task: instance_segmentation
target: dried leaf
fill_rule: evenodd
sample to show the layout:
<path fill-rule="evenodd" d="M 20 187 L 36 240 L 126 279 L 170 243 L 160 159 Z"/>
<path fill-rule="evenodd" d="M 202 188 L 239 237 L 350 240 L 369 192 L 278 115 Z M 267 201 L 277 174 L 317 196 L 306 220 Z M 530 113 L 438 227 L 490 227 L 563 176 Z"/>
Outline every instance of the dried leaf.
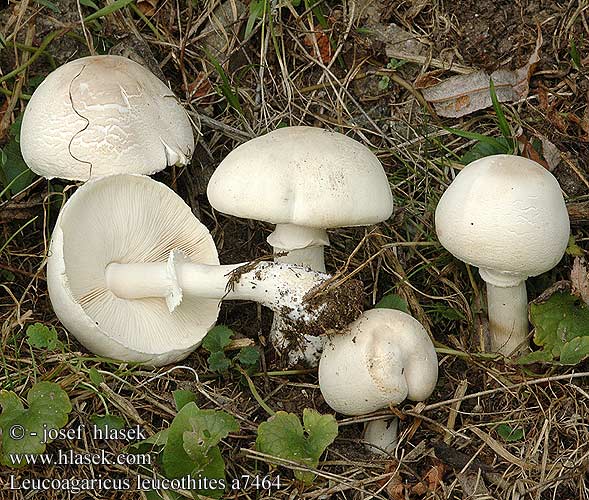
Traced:
<path fill-rule="evenodd" d="M 542 148 L 543 156 L 548 166 L 548 170 L 552 172 L 561 162 L 561 153 L 559 149 L 550 141 L 545 137 L 540 137 Z"/>
<path fill-rule="evenodd" d="M 584 258 L 575 257 L 571 272 L 572 294 L 579 297 L 587 304 L 589 304 L 589 270 L 586 262 Z"/>
<path fill-rule="evenodd" d="M 217 59 L 223 59 L 228 55 L 229 50 L 233 43 L 237 43 L 239 38 L 240 26 L 241 21 L 248 11 L 248 7 L 242 2 L 238 0 L 227 0 L 218 4 L 208 18 L 200 33 L 201 45 L 204 52 L 210 52 L 213 57 Z M 198 26 L 198 22 L 189 33 L 189 37 L 193 34 L 193 30 Z"/>
<path fill-rule="evenodd" d="M 566 122 L 560 114 L 556 111 L 555 107 L 555 103 L 550 103 L 548 96 L 548 92 L 544 86 L 540 84 L 538 87 L 537 93 L 539 101 L 539 106 L 544 112 L 549 123 L 561 132 L 565 132 L 568 127 Z"/>
<path fill-rule="evenodd" d="M 405 500 L 406 498 L 404 493 L 405 487 L 401 480 L 397 477 L 393 477 L 386 487 L 386 492 L 391 500 Z"/>
<path fill-rule="evenodd" d="M 411 56 L 422 56 L 426 54 L 427 46 L 420 41 L 415 35 L 403 29 L 394 23 L 389 24 L 375 24 L 370 28 L 375 39 L 381 42 L 385 43 L 385 53 L 389 58 L 404 59 Z"/>
<path fill-rule="evenodd" d="M 548 170 L 549 168 L 548 164 L 534 148 L 526 136 L 522 133 L 515 138 L 520 142 L 521 155 L 526 158 L 528 158 L 540 164 Z"/>
<path fill-rule="evenodd" d="M 457 477 L 462 487 L 464 494 L 464 498 L 492 498 L 487 488 L 481 475 L 469 471 L 457 473 Z"/>
<path fill-rule="evenodd" d="M 461 117 L 488 107 L 492 106 L 489 81 L 493 80 L 497 97 L 500 102 L 512 102 L 522 99 L 528 94 L 530 78 L 539 60 L 539 55 L 542 42 L 541 32 L 539 31 L 535 49 L 526 65 L 514 71 L 503 69 L 497 70 L 490 75 L 483 70 L 465 75 L 458 75 L 447 79 L 433 86 L 421 87 L 417 81 L 415 87 L 420 89 L 425 99 L 432 104 L 438 115 L 446 117 Z"/>
<path fill-rule="evenodd" d="M 386 463 L 384 472 L 391 475 L 390 479 L 384 479 L 379 481 L 380 487 L 384 486 L 387 494 L 391 500 L 405 500 L 405 487 L 399 469 L 399 462 L 395 460 L 391 460 Z"/>
<path fill-rule="evenodd" d="M 159 0 L 137 0 L 137 7 L 144 15 L 149 16 L 153 16 L 156 12 Z"/>
<path fill-rule="evenodd" d="M 194 80 L 186 85 L 182 85 L 182 89 L 188 92 L 189 96 L 193 99 L 199 99 L 205 96 L 214 94 L 214 90 L 212 85 L 206 73 L 204 72 L 198 72 Z"/>
<path fill-rule="evenodd" d="M 331 60 L 333 55 L 332 50 L 331 42 L 328 36 L 323 32 L 321 28 L 317 28 L 317 30 L 313 33 L 309 33 L 305 35 L 304 42 L 305 46 L 314 49 L 315 47 L 315 42 L 317 48 L 320 53 L 315 55 L 319 57 L 324 64 L 328 64 Z"/>
<path fill-rule="evenodd" d="M 436 491 L 440 486 L 447 468 L 439 459 L 429 470 L 422 481 L 413 486 L 411 490 L 413 493 L 422 496 L 427 493 Z"/>

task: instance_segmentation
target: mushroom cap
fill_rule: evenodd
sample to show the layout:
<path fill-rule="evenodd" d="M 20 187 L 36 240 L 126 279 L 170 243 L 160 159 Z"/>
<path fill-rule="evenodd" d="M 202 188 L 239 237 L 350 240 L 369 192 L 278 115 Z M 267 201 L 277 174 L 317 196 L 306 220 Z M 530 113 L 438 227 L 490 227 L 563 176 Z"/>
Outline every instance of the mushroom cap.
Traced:
<path fill-rule="evenodd" d="M 44 177 L 86 181 L 91 177 L 120 173 L 152 174 L 172 164 L 187 164 L 194 149 L 194 137 L 188 116 L 170 89 L 146 68 L 125 57 L 102 55 L 81 58 L 70 62 L 53 71 L 36 89 L 25 110 L 22 123 L 20 141 L 23 158 L 31 170 Z"/>
<path fill-rule="evenodd" d="M 371 151 L 360 143 L 339 133 L 312 127 L 297 126 L 281 128 L 243 144 L 231 152 L 218 166 L 208 183 L 207 196 L 212 206 L 219 211 L 231 215 L 279 224 L 286 223 L 318 228 L 329 228 L 368 225 L 387 219 L 392 213 L 393 201 L 389 184 L 381 163 Z"/>
<path fill-rule="evenodd" d="M 348 415 L 361 415 L 400 403 L 407 398 L 416 401 L 423 401 L 434 391 L 438 374 L 438 361 L 432 341 L 421 324 L 411 316 L 401 311 L 381 308 L 366 311 L 342 332 L 327 336 L 319 366 L 319 386 L 326 402 L 335 411 Z"/>
<path fill-rule="evenodd" d="M 558 181 L 550 172 L 534 161 L 521 157 L 509 155 L 494 155 L 477 160 L 464 167 L 441 197 L 435 212 L 435 225 L 439 242 L 457 258 L 480 269 L 481 277 L 495 286 L 514 286 L 530 276 L 535 276 L 547 271 L 556 265 L 562 257 L 567 246 L 570 228 L 568 214 Z"/>
<path fill-rule="evenodd" d="M 171 251 L 178 248 L 193 262 L 218 265 L 219 261 L 214 243 L 208 231 L 177 194 L 164 185 L 144 176 L 124 174 L 96 178 L 80 187 L 62 208 L 52 236 L 47 271 L 49 294 L 56 314 L 63 324 L 83 345 L 96 354 L 125 361 L 140 362 L 157 366 L 180 360 L 194 350 L 218 318 L 219 300 L 185 297 L 177 308 L 170 314 L 164 298 L 120 299 L 106 287 L 105 270 L 109 263 L 166 262 Z"/>

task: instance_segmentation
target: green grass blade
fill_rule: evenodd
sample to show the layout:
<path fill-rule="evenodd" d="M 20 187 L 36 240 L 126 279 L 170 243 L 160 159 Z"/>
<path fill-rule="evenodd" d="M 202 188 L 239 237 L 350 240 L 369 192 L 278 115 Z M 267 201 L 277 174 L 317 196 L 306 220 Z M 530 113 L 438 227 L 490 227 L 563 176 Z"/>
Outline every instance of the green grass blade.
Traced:
<path fill-rule="evenodd" d="M 496 139 L 485 135 L 472 132 L 465 131 L 458 129 L 444 127 L 444 129 L 453 134 L 467 139 L 476 140 L 486 143 L 490 145 L 499 150 L 505 151 L 507 154 L 508 148 L 503 144 Z"/>
<path fill-rule="evenodd" d="M 19 234 L 28 226 L 38 219 L 38 216 L 36 216 L 27 222 L 8 238 L 2 247 L 0 247 L 0 254 L 2 254 L 4 250 L 13 239 Z"/>
<path fill-rule="evenodd" d="M 220 86 L 221 92 L 228 102 L 230 106 L 236 110 L 240 114 L 242 114 L 242 111 L 238 96 L 232 91 L 231 85 L 227 76 L 221 65 L 217 59 L 211 54 L 207 51 L 205 51 L 208 59 L 215 68 L 215 69 L 221 78 L 222 82 Z"/>
<path fill-rule="evenodd" d="M 15 177 L 6 185 L 2 191 L 0 191 L 0 199 L 8 192 L 9 192 L 12 186 L 17 183 L 21 177 L 25 176 L 25 174 L 30 174 L 31 171 L 27 168 L 27 170 L 24 170 Z"/>
<path fill-rule="evenodd" d="M 104 17 L 113 13 L 123 8 L 133 2 L 135 0 L 117 0 L 106 7 L 102 8 L 95 12 L 84 18 L 84 22 L 88 22 Z"/>
<path fill-rule="evenodd" d="M 509 143 L 513 143 L 512 135 L 511 130 L 505 116 L 501 105 L 497 97 L 497 96 L 493 80 L 490 77 L 490 94 L 492 102 L 493 108 L 497 116 L 498 125 L 501 132 L 503 136 L 507 139 Z"/>

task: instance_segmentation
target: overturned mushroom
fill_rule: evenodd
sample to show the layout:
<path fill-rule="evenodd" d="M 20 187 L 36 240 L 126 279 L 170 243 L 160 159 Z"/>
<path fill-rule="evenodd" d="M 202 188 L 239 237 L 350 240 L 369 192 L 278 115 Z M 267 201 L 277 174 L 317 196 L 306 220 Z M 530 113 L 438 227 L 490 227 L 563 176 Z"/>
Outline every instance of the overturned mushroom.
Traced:
<path fill-rule="evenodd" d="M 342 289 L 321 295 L 322 300 L 307 300 L 308 293 L 326 281 L 330 276 L 296 266 L 266 262 L 256 264 L 220 266 L 214 244 L 207 229 L 195 218 L 190 209 L 170 188 L 147 177 L 127 174 L 103 177 L 88 182 L 71 197 L 61 211 L 52 238 L 48 263 L 48 284 L 51 301 L 60 320 L 87 348 L 98 354 L 122 360 L 160 365 L 182 359 L 197 346 L 216 320 L 221 299 L 255 300 L 284 315 L 294 331 L 309 327 L 323 331 L 334 318 L 340 318 L 341 326 L 354 319 L 341 299 Z"/>
<path fill-rule="evenodd" d="M 431 395 L 436 385 L 438 373 L 438 363 L 433 344 L 427 333 L 418 321 L 402 311 L 386 309 L 374 309 L 365 312 L 353 323 L 339 333 L 328 335 L 319 365 L 319 383 L 322 394 L 328 405 L 336 411 L 348 415 L 362 415 L 400 403 L 406 399 L 422 401 Z M 374 452 L 391 451 L 396 445 L 397 423 L 389 420 L 385 422 L 376 420 L 366 425 L 365 439 Z"/>
<path fill-rule="evenodd" d="M 479 268 L 479 273 L 487 285 L 487 296 L 491 350 L 506 355 L 526 350 L 528 345 L 528 305 L 525 281 L 529 276 L 536 276 L 553 268 L 561 260 L 567 246 L 570 231 L 568 214 L 558 181 L 548 170 L 532 160 L 512 155 L 493 155 L 470 163 L 459 173 L 440 199 L 435 214 L 436 233 L 440 242 L 456 258 Z"/>
<path fill-rule="evenodd" d="M 151 174 L 173 165 L 183 165 L 188 162 L 194 149 L 194 137 L 188 116 L 170 89 L 147 69 L 131 60 L 120 56 L 104 55 L 80 58 L 63 65 L 51 73 L 36 89 L 25 110 L 21 128 L 20 141 L 23 158 L 31 170 L 43 177 L 85 181 L 92 177 L 118 173 L 132 173 Z"/>
<path fill-rule="evenodd" d="M 381 163 L 373 153 L 361 143 L 339 133 L 312 127 L 297 126 L 281 128 L 243 144 L 229 154 L 220 164 L 211 178 L 207 190 L 209 201 L 215 209 L 227 214 L 270 222 L 276 224 L 275 230 L 268 238 L 268 242 L 273 248 L 276 261 L 304 265 L 318 271 L 325 272 L 324 247 L 330 244 L 326 229 L 374 224 L 389 218 L 393 209 L 393 200 L 389 184 Z M 272 342 L 280 352 L 287 351 L 291 365 L 302 359 L 315 367 L 321 352 L 321 338 L 309 335 L 300 345 L 292 345 L 284 334 L 281 320 L 277 317 L 271 333 Z"/>

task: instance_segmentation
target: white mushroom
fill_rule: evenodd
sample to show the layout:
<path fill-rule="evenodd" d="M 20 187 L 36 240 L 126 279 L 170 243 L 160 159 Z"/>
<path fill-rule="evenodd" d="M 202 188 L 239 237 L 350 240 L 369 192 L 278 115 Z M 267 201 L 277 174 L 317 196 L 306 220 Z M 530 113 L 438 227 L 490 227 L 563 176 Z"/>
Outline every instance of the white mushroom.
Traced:
<path fill-rule="evenodd" d="M 433 344 L 427 333 L 418 321 L 402 311 L 387 309 L 374 309 L 365 312 L 354 322 L 341 332 L 328 335 L 319 365 L 319 383 L 324 399 L 331 408 L 346 415 L 363 415 L 392 405 L 396 405 L 407 399 L 423 402 L 433 391 L 437 382 L 438 364 Z M 396 424 L 377 422 L 367 425 L 365 440 L 389 452 L 396 444 Z"/>
<path fill-rule="evenodd" d="M 190 208 L 169 188 L 145 176 L 120 174 L 91 180 L 76 191 L 62 209 L 53 233 L 48 262 L 48 286 L 51 300 L 59 320 L 88 348 L 98 354 L 122 360 L 160 365 L 182 359 L 197 346 L 216 320 L 221 299 L 255 300 L 285 315 L 295 329 L 328 321 L 329 306 L 338 308 L 339 294 L 328 295 L 323 302 L 306 300 L 307 293 L 327 280 L 330 276 L 291 265 L 265 262 L 244 267 L 243 264 L 219 266 L 216 249 L 208 231 L 193 215 Z"/>
<path fill-rule="evenodd" d="M 377 223 L 388 218 L 393 211 L 393 200 L 389 184 L 381 163 L 371 151 L 360 143 L 341 134 L 317 128 L 300 126 L 281 128 L 243 144 L 229 154 L 217 168 L 210 180 L 207 190 L 209 201 L 216 210 L 227 214 L 274 223 L 277 228 L 267 239 L 273 248 L 276 261 L 304 265 L 318 271 L 325 271 L 323 246 L 330 245 L 326 229 L 348 226 L 361 226 Z M 321 345 L 320 338 L 309 336 L 303 352 L 291 350 L 289 356 L 292 365 L 303 357 L 309 365 L 316 365 L 320 354 Z M 286 347 L 279 320 L 275 320 L 271 336 L 274 344 L 280 352 Z"/>
<path fill-rule="evenodd" d="M 527 349 L 528 325 L 526 279 L 543 273 L 553 268 L 561 259 L 567 246 L 570 231 L 568 214 L 559 184 L 552 174 L 536 162 L 522 157 L 507 155 L 496 155 L 483 158 L 469 164 L 459 173 L 440 199 L 435 215 L 436 230 L 440 243 L 457 258 L 479 268 L 479 273 L 487 285 L 487 296 L 491 350 L 506 355 Z"/>
<path fill-rule="evenodd" d="M 171 165 L 182 165 L 188 162 L 194 149 L 194 137 L 188 116 L 170 89 L 147 69 L 127 58 L 110 55 L 86 57 L 69 62 L 52 72 L 35 91 L 24 113 L 21 130 L 20 141 L 23 158 L 31 170 L 44 177 L 86 181 L 91 177 L 120 173 L 152 174 Z"/>

